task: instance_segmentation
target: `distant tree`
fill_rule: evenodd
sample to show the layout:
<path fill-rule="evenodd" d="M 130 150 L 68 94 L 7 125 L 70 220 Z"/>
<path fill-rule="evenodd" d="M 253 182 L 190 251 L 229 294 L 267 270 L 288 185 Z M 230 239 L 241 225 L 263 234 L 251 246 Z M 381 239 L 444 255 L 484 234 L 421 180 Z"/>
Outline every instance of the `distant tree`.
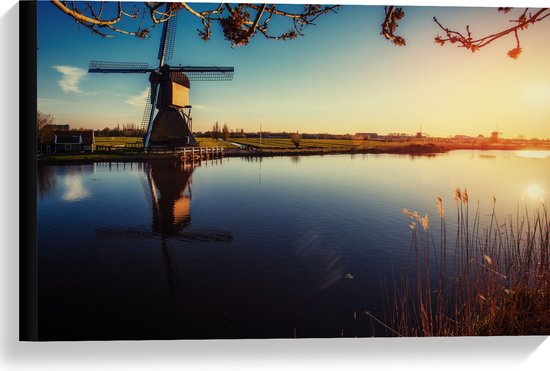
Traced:
<path fill-rule="evenodd" d="M 217 139 L 221 138 L 220 137 L 220 131 L 218 122 L 216 121 L 214 125 L 213 124 L 212 134 L 212 138 Z"/>
<path fill-rule="evenodd" d="M 137 124 L 136 124 L 132 122 L 124 124 L 123 125 L 122 136 L 131 137 L 135 136 L 139 136 L 141 134 Z"/>
<path fill-rule="evenodd" d="M 55 118 L 50 114 L 44 113 L 38 110 L 37 114 L 36 133 L 39 146 L 47 142 L 53 137 L 54 129 L 52 126 L 55 122 Z"/>
<path fill-rule="evenodd" d="M 315 24 L 318 18 L 327 14 L 337 12 L 339 5 L 324 6 L 320 5 L 304 5 L 300 11 L 292 12 L 282 10 L 281 6 L 274 4 L 234 4 L 224 3 L 212 4 L 208 10 L 198 10 L 205 5 L 182 2 L 149 2 L 131 3 L 100 1 L 96 2 L 73 2 L 52 0 L 53 4 L 61 11 L 71 17 L 78 23 L 103 37 L 112 37 L 118 33 L 144 38 L 149 37 L 151 29 L 163 23 L 180 11 L 185 11 L 199 19 L 203 26 L 197 30 L 199 37 L 206 41 L 212 37 L 212 24 L 217 24 L 221 29 L 225 38 L 233 46 L 247 45 L 254 36 L 259 34 L 269 39 L 280 40 L 288 40 L 303 36 L 304 29 Z M 535 10 L 524 8 L 516 13 L 502 30 L 486 36 L 474 37 L 468 24 L 463 32 L 452 30 L 444 26 L 434 17 L 434 21 L 444 34 L 435 36 L 435 42 L 441 45 L 450 43 L 474 52 L 498 39 L 513 35 L 517 45 L 508 51 L 508 56 L 517 59 L 522 50 L 519 37 L 520 32 L 550 16 L 550 8 L 543 8 Z M 404 9 L 393 5 L 384 7 L 384 18 L 381 24 L 381 35 L 398 47 L 406 45 L 405 38 L 395 34 L 399 24 L 405 17 Z M 286 20 L 290 25 L 289 29 L 274 34 L 269 27 L 273 19 Z M 513 13 L 513 8 L 501 7 L 497 10 L 503 14 Z M 280 25 L 274 27 L 281 30 Z"/>
<path fill-rule="evenodd" d="M 222 131 L 222 136 L 223 140 L 228 140 L 230 136 L 228 127 L 226 123 L 225 122 Z"/>
<path fill-rule="evenodd" d="M 300 143 L 302 138 L 302 135 L 298 134 L 298 132 L 291 134 L 290 138 L 292 142 L 296 147 L 297 149 L 300 147 Z"/>
<path fill-rule="evenodd" d="M 123 130 L 126 131 L 130 131 L 135 130 L 137 129 L 137 125 L 134 123 L 130 122 L 130 123 L 123 124 Z"/>
<path fill-rule="evenodd" d="M 43 128 L 48 125 L 52 125 L 55 121 L 55 118 L 50 114 L 44 113 L 38 110 L 37 115 L 37 131 L 39 131 Z"/>

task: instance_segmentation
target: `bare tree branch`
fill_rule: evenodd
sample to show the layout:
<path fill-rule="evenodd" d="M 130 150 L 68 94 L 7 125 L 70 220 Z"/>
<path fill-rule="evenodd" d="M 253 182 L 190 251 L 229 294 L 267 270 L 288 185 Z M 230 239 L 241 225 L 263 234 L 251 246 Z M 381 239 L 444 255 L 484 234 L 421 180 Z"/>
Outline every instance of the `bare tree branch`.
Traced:
<path fill-rule="evenodd" d="M 58 7 L 61 11 L 67 14 L 72 17 L 77 21 L 82 22 L 99 25 L 111 25 L 116 23 L 120 21 L 122 13 L 121 6 L 121 2 L 118 3 L 119 13 L 117 17 L 111 20 L 102 20 L 95 18 L 88 17 L 81 13 L 75 10 L 75 8 L 71 9 L 67 7 L 65 2 L 61 2 L 57 0 L 52 0 L 52 3 Z"/>
<path fill-rule="evenodd" d="M 400 8 L 396 8 L 395 6 L 385 6 L 385 17 L 384 21 L 381 26 L 381 33 L 386 39 L 391 41 L 394 45 L 399 46 L 406 46 L 406 41 L 403 37 L 395 35 L 395 32 L 398 26 L 398 21 L 402 19 L 405 15 L 404 11 Z"/>
<path fill-rule="evenodd" d="M 461 33 L 445 27 L 434 17 L 434 21 L 444 33 L 445 36 L 435 36 L 435 42 L 443 46 L 447 43 L 453 44 L 457 43 L 459 47 L 462 47 L 474 52 L 498 39 L 513 33 L 516 41 L 516 47 L 508 51 L 508 56 L 516 60 L 522 51 L 519 36 L 519 32 L 528 28 L 528 26 L 541 21 L 550 15 L 550 8 L 544 8 L 540 9 L 534 13 L 529 13 L 529 8 L 525 8 L 523 12 L 516 18 L 508 21 L 516 24 L 514 26 L 492 34 L 474 39 L 470 31 L 469 25 L 466 26 L 467 36 L 465 36 Z M 510 12 L 513 8 L 498 8 L 498 11 L 506 14 Z"/>
<path fill-rule="evenodd" d="M 250 27 L 248 27 L 248 30 L 243 35 L 241 38 L 235 41 L 235 44 L 240 44 L 244 39 L 248 40 L 255 32 L 259 22 L 266 8 L 267 4 L 262 4 L 261 8 L 257 10 L 257 13 L 254 21 Z"/>
<path fill-rule="evenodd" d="M 152 29 L 158 25 L 164 23 L 179 11 L 185 11 L 200 20 L 202 28 L 197 30 L 199 37 L 206 41 L 212 37 L 212 24 L 217 24 L 221 27 L 224 37 L 233 47 L 247 45 L 254 36 L 258 33 L 269 39 L 278 40 L 290 40 L 304 35 L 303 31 L 306 27 L 313 26 L 318 18 L 329 13 L 336 13 L 340 6 L 305 5 L 298 11 L 289 11 L 277 4 L 259 4 L 243 3 L 232 6 L 228 3 L 219 3 L 208 10 L 198 10 L 200 5 L 183 2 L 145 2 L 134 5 L 131 11 L 126 10 L 130 5 L 120 2 L 85 2 L 84 10 L 78 9 L 75 2 L 52 0 L 54 5 L 77 22 L 102 37 L 112 37 L 117 33 L 144 38 L 149 36 Z M 527 7 L 515 18 L 510 20 L 513 26 L 487 36 L 474 38 L 468 24 L 464 33 L 444 27 L 434 16 L 434 21 L 443 32 L 443 36 L 437 35 L 434 41 L 442 46 L 448 43 L 455 44 L 474 52 L 500 38 L 513 34 L 517 45 L 507 53 L 509 57 L 516 59 L 522 51 L 519 35 L 520 31 L 550 16 L 550 8 L 543 8 L 531 13 Z M 395 45 L 400 46 L 406 45 L 406 41 L 402 36 L 396 35 L 396 31 L 405 14 L 402 8 L 391 5 L 384 7 L 384 19 L 381 25 L 381 35 Z M 288 31 L 277 34 L 270 33 L 269 24 L 275 18 L 288 21 L 290 25 Z M 509 14 L 514 8 L 502 7 L 497 10 L 504 14 Z M 110 17 L 104 15 L 107 7 L 111 7 L 116 6 Z M 137 22 L 124 23 L 124 27 L 120 26 L 123 19 L 133 19 Z"/>

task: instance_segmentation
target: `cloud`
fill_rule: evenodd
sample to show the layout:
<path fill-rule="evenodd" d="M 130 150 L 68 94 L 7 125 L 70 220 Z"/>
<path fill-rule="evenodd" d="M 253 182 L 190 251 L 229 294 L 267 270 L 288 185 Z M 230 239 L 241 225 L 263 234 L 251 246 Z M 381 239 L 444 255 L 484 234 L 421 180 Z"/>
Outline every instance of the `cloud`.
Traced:
<path fill-rule="evenodd" d="M 42 98 L 37 98 L 37 102 L 39 103 L 48 104 L 66 104 L 69 103 L 60 99 Z"/>
<path fill-rule="evenodd" d="M 209 106 L 205 105 L 196 104 L 192 104 L 192 109 L 194 110 L 205 111 L 209 111 L 211 110 Z"/>
<path fill-rule="evenodd" d="M 149 88 L 147 88 L 141 92 L 137 95 L 128 97 L 125 102 L 133 106 L 137 106 L 144 107 L 149 93 Z"/>
<path fill-rule="evenodd" d="M 65 66 L 57 65 L 52 67 L 63 75 L 61 79 L 58 82 L 58 84 L 62 90 L 66 93 L 84 94 L 89 95 L 98 93 L 92 92 L 85 92 L 80 89 L 79 84 L 83 77 L 87 74 L 86 70 L 80 68 L 69 66 Z"/>

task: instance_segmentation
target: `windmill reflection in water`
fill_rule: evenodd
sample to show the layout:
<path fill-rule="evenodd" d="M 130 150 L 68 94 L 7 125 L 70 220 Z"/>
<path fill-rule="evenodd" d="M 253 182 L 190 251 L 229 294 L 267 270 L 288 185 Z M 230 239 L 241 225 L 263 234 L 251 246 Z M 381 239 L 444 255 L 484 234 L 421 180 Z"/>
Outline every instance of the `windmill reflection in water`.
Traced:
<path fill-rule="evenodd" d="M 191 188 L 193 171 L 205 161 L 158 160 L 145 163 L 142 168 L 146 175 L 148 192 L 150 196 L 152 213 L 152 229 L 134 228 L 115 229 L 106 227 L 96 229 L 96 233 L 105 236 L 130 236 L 155 240 L 160 240 L 162 253 L 171 291 L 174 292 L 173 267 L 168 242 L 173 241 L 180 243 L 202 242 L 217 243 L 230 243 L 234 240 L 232 233 L 228 231 L 202 228 L 191 228 L 191 208 L 192 192 Z M 220 160 L 210 160 L 213 164 Z"/>

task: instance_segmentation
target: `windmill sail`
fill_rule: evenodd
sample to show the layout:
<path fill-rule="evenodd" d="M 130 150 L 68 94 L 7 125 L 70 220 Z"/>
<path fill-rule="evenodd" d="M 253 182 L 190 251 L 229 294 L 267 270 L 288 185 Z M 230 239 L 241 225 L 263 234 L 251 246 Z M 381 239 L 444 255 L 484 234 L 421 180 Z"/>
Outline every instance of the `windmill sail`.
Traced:
<path fill-rule="evenodd" d="M 172 14 L 169 19 L 164 22 L 163 27 L 160 46 L 159 47 L 158 57 L 157 57 L 160 62 L 159 67 L 163 66 L 166 62 L 172 58 L 174 45 L 177 22 L 177 12 Z M 168 10 L 168 3 L 165 8 Z"/>
<path fill-rule="evenodd" d="M 152 113 L 151 92 L 151 88 L 149 88 L 144 112 L 140 128 L 140 132 L 144 134 L 146 133 Z"/>
<path fill-rule="evenodd" d="M 166 30 L 167 28 L 166 34 L 166 38 L 164 58 L 165 62 L 171 60 L 173 56 L 173 52 L 175 41 L 176 30 L 177 24 L 177 13 L 173 16 L 167 21 Z M 160 50 L 159 52 L 159 60 L 160 58 Z"/>
<path fill-rule="evenodd" d="M 192 81 L 228 81 L 233 79 L 234 69 L 233 67 L 202 66 L 183 66 L 179 67 L 171 67 L 172 73 L 177 72 L 182 72 Z"/>
<path fill-rule="evenodd" d="M 152 72 L 153 70 L 147 63 L 129 62 L 122 62 L 100 61 L 91 61 L 88 72 L 91 73 L 143 73 Z"/>
<path fill-rule="evenodd" d="M 146 131 L 144 142 L 144 147 L 148 149 L 152 130 L 154 116 L 153 114 L 155 110 L 156 103 L 158 95 L 158 84 L 149 89 L 148 102 L 149 106 L 147 109 L 147 103 L 144 115 L 143 122 L 146 122 L 146 128 L 145 133 Z M 147 121 L 145 121 L 145 115 L 147 115 Z"/>

